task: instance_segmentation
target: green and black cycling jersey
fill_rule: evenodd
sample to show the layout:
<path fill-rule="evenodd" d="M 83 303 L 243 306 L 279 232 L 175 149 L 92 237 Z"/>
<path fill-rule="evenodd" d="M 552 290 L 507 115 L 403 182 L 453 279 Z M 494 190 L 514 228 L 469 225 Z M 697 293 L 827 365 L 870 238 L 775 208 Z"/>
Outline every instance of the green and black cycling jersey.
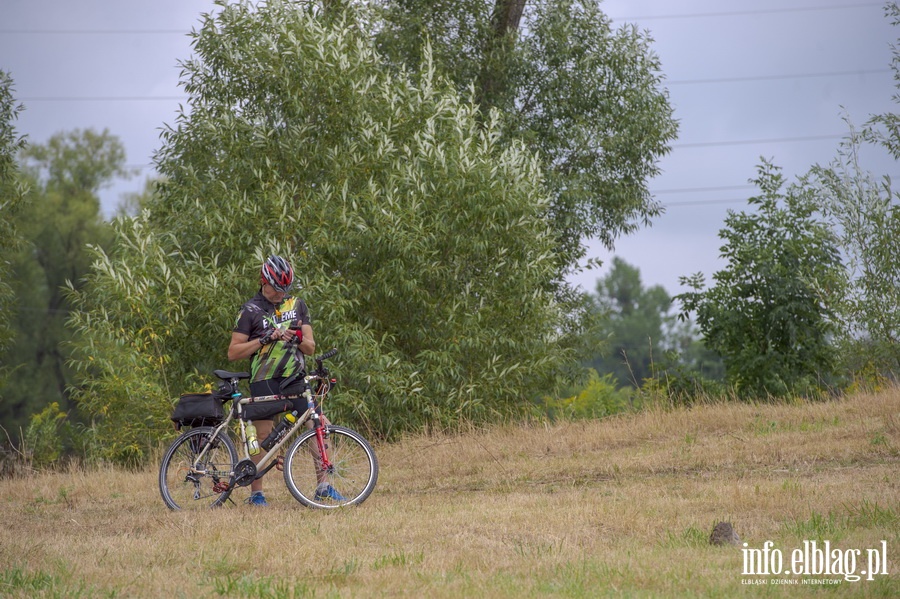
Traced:
<path fill-rule="evenodd" d="M 277 306 L 269 301 L 261 291 L 243 305 L 237 317 L 233 331 L 247 335 L 249 340 L 264 338 L 276 325 L 280 328 L 299 328 L 304 324 L 311 324 L 308 309 L 304 301 L 298 298 L 288 296 Z M 285 378 L 305 370 L 304 357 L 297 343 L 289 344 L 277 341 L 260 347 L 251 360 L 251 383 L 265 380 Z"/>

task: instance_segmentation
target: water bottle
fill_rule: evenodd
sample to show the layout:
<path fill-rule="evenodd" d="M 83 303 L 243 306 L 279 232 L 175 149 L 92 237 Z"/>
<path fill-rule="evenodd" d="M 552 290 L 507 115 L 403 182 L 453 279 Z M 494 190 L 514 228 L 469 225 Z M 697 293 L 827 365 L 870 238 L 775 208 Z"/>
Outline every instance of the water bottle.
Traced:
<path fill-rule="evenodd" d="M 267 437 L 260 445 L 264 449 L 267 451 L 273 447 L 283 436 L 288 429 L 296 422 L 298 413 L 297 410 L 284 415 L 282 419 Z"/>
<path fill-rule="evenodd" d="M 246 428 L 247 447 L 249 455 L 257 455 L 260 451 L 256 428 L 252 423 L 247 423 Z"/>

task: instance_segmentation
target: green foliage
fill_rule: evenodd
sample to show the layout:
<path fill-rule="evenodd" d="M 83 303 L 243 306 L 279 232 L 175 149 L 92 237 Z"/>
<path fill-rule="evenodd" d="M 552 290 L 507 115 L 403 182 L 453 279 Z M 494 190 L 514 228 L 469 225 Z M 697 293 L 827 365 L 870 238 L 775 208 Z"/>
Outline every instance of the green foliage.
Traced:
<path fill-rule="evenodd" d="M 499 108 L 507 118 L 502 125 L 509 140 L 521 140 L 539 157 L 552 198 L 548 215 L 556 239 L 554 250 L 562 268 L 574 268 L 584 253 L 583 240 L 594 236 L 610 247 L 616 238 L 633 231 L 660 212 L 649 193 L 646 182 L 658 172 L 658 159 L 667 153 L 678 128 L 666 92 L 661 87 L 660 62 L 650 48 L 650 36 L 630 25 L 613 32 L 611 21 L 600 9 L 600 0 L 543 0 L 518 4 L 524 10 L 517 20 L 515 2 L 470 0 L 426 1 L 382 0 L 370 3 L 378 9 L 372 25 L 380 52 L 399 70 L 405 67 L 416 71 L 432 67 L 448 77 L 462 95 L 473 89 L 485 116 L 490 108 Z"/>
<path fill-rule="evenodd" d="M 690 405 L 699 399 L 719 398 L 727 396 L 728 390 L 718 375 L 721 363 L 718 359 L 710 360 L 710 364 L 691 362 L 685 362 L 683 355 L 673 350 L 664 353 L 664 359 L 654 366 L 651 376 L 645 379 L 640 389 L 640 396 L 651 398 L 657 403 L 662 402 L 668 405 Z"/>
<path fill-rule="evenodd" d="M 835 342 L 841 357 L 841 369 L 846 372 L 854 387 L 876 388 L 897 377 L 900 372 L 900 340 L 897 335 L 900 328 L 900 264 L 897 259 L 900 249 L 900 213 L 897 207 L 898 194 L 893 189 L 889 175 L 878 178 L 864 168 L 861 154 L 865 142 L 888 151 L 895 158 L 900 157 L 900 120 L 895 113 L 872 116 L 860 131 L 855 130 L 848 116 L 849 134 L 838 149 L 837 156 L 827 166 L 815 165 L 799 182 L 806 192 L 816 197 L 826 223 L 833 233 L 846 265 L 843 276 L 824 287 L 823 291 L 839 325 Z M 885 5 L 885 13 L 895 26 L 900 24 L 900 8 L 894 1 Z M 900 83 L 900 50 L 894 46 L 892 65 L 896 82 Z"/>
<path fill-rule="evenodd" d="M 128 176 L 134 173 L 125 167 L 125 150 L 120 141 L 107 130 L 99 133 L 91 129 L 81 130 L 76 129 L 70 132 L 57 134 L 51 137 L 46 144 L 29 146 L 24 153 L 25 158 L 30 160 L 30 170 L 34 177 L 43 181 L 46 189 L 70 196 L 85 194 L 94 194 L 118 176 Z"/>
<path fill-rule="evenodd" d="M 899 194 L 891 189 L 891 180 L 885 176 L 880 182 L 861 168 L 859 156 L 861 139 L 851 129 L 851 134 L 841 147 L 835 160 L 827 167 L 815 166 L 802 182 L 819 198 L 827 223 L 836 236 L 846 263 L 845 278 L 828 290 L 841 321 L 842 342 L 847 350 L 842 354 L 856 363 L 852 367 L 856 373 L 867 369 L 867 363 L 882 376 L 896 375 L 900 370 L 900 286 L 900 211 L 895 204 Z M 857 363 L 861 356 L 865 357 L 864 363 Z"/>
<path fill-rule="evenodd" d="M 633 406 L 633 396 L 630 390 L 617 388 L 615 379 L 610 373 L 601 377 L 595 370 L 590 369 L 588 384 L 579 392 L 573 396 L 565 398 L 557 398 L 544 397 L 544 404 L 547 414 L 552 418 L 585 419 L 599 418 L 625 411 Z"/>
<path fill-rule="evenodd" d="M 167 248 L 157 235 L 148 232 L 140 218 L 116 220 L 117 252 L 131 260 L 127 263 L 115 261 L 99 248 L 92 248 L 97 258 L 84 290 L 70 289 L 71 297 L 78 309 L 72 313 L 69 325 L 84 335 L 73 344 L 72 363 L 81 382 L 74 397 L 80 408 L 95 418 L 98 437 L 104 448 L 103 456 L 119 462 L 139 462 L 157 440 L 173 430 L 169 419 L 176 396 L 203 389 L 211 371 L 224 366 L 227 331 L 235 313 L 228 301 L 210 303 L 210 298 L 232 298 L 232 302 L 238 302 L 233 274 L 185 250 L 183 254 L 176 242 Z"/>
<path fill-rule="evenodd" d="M 58 402 L 53 402 L 40 412 L 32 416 L 31 422 L 25 434 L 25 445 L 31 455 L 33 464 L 37 467 L 43 467 L 56 462 L 61 458 L 63 451 L 63 445 L 61 431 L 62 426 L 67 414 L 60 411 Z"/>
<path fill-rule="evenodd" d="M 620 385 L 640 386 L 641 382 L 651 374 L 654 349 L 659 357 L 665 349 L 664 326 L 675 322 L 675 317 L 668 314 L 671 304 L 671 300 L 665 290 L 659 285 L 646 290 L 641 283 L 639 270 L 618 257 L 614 257 L 610 272 L 596 283 L 596 295 L 592 296 L 595 310 L 605 316 L 608 339 L 608 356 L 595 356 L 591 364 L 599 373 L 612 373 Z"/>
<path fill-rule="evenodd" d="M 716 284 L 705 291 L 702 273 L 681 280 L 696 290 L 679 295 L 685 314 L 695 312 L 707 345 L 722 355 L 729 384 L 744 398 L 813 394 L 831 379 L 835 362 L 830 340 L 835 328 L 831 312 L 824 303 L 825 289 L 841 282 L 842 269 L 834 238 L 827 227 L 813 218 L 817 204 L 809 191 L 792 185 L 782 194 L 783 178 L 776 167 L 764 162 L 759 168 L 759 177 L 755 182 L 762 193 L 748 201 L 758 212 L 730 212 L 719 235 L 724 241 L 721 252 L 728 265 L 712 276 Z"/>
<path fill-rule="evenodd" d="M 896 112 L 890 112 L 872 116 L 861 133 L 862 137 L 868 141 L 881 145 L 888 150 L 895 159 L 900 159 L 900 115 Z M 884 6 L 885 16 L 890 19 L 892 25 L 896 26 L 900 25 L 900 6 L 895 2 L 886 2 Z M 891 67 L 894 72 L 894 79 L 896 84 L 900 84 L 900 45 L 892 45 L 892 55 Z M 892 98 L 895 103 L 900 103 L 900 95 L 895 94 Z"/>
<path fill-rule="evenodd" d="M 710 352 L 696 339 L 690 323 L 679 323 L 677 315 L 672 312 L 672 299 L 660 285 L 645 289 L 641 281 L 639 270 L 616 256 L 609 273 L 597 282 L 596 294 L 591 296 L 593 312 L 604 320 L 600 326 L 606 341 L 593 347 L 590 365 L 601 374 L 612 373 L 620 386 L 629 385 L 639 389 L 648 378 L 669 377 L 667 370 L 678 369 L 677 378 L 688 377 L 695 380 L 722 378 L 721 360 Z"/>
<path fill-rule="evenodd" d="M 836 158 L 827 166 L 815 165 L 803 182 L 820 197 L 827 222 L 837 236 L 841 250 L 847 261 L 846 277 L 842 284 L 829 290 L 841 319 L 841 341 L 845 365 L 853 374 L 855 380 L 867 386 L 880 384 L 886 379 L 895 379 L 900 369 L 900 339 L 896 336 L 900 322 L 900 269 L 897 259 L 900 248 L 900 212 L 896 204 L 898 193 L 892 189 L 890 177 L 877 178 L 863 168 L 860 153 L 863 142 L 881 146 L 896 158 L 900 158 L 900 118 L 893 113 L 872 116 L 859 133 L 850 125 L 850 133 L 841 145 Z M 900 25 L 900 7 L 893 1 L 885 5 L 885 13 L 894 26 Z M 900 48 L 892 46 L 893 58 L 891 64 L 896 82 L 900 85 Z M 900 102 L 896 94 L 893 101 Z"/>
<path fill-rule="evenodd" d="M 570 335 L 550 283 L 559 273 L 545 219 L 548 203 L 538 161 L 518 144 L 503 140 L 497 113 L 482 121 L 476 108 L 426 71 L 417 79 L 387 70 L 351 16 L 325 19 L 287 3 L 271 2 L 256 9 L 244 3 L 226 5 L 194 34 L 194 58 L 184 64 L 184 86 L 192 98 L 174 128 L 166 129 L 157 159 L 164 181 L 141 215 L 116 221 L 117 245 L 112 253 L 98 249 L 86 289 L 72 292 L 80 309 L 71 322 L 84 336 L 72 363 L 86 379 L 78 402 L 92 415 L 103 418 L 101 437 L 122 451 L 147 451 L 149 440 L 163 434 L 174 397 L 202 385 L 214 368 L 247 366 L 223 364 L 231 328 L 240 305 L 257 290 L 258 268 L 267 253 L 278 253 L 293 260 L 303 298 L 310 305 L 319 348 L 341 348 L 335 367 L 342 389 L 326 408 L 332 418 L 384 437 L 428 425 L 441 426 L 523 413 L 572 358 Z"/>
<path fill-rule="evenodd" d="M 94 429 L 74 420 L 61 410 L 58 402 L 52 402 L 42 410 L 32 416 L 24 435 L 22 446 L 26 462 L 32 467 L 41 469 L 60 465 L 64 458 L 76 458 L 82 465 L 95 464 L 102 458 Z"/>
<path fill-rule="evenodd" d="M 2 360 L 15 369 L 15 376 L 10 377 L 3 389 L 4 402 L 0 407 L 0 421 L 13 430 L 26 425 L 29 415 L 40 411 L 52 402 L 59 403 L 63 411 L 71 410 L 69 385 L 74 383 L 66 362 L 73 334 L 65 325 L 71 306 L 64 293 L 66 286 L 79 288 L 92 263 L 87 244 L 108 246 L 112 239 L 110 225 L 103 220 L 97 193 L 112 177 L 128 173 L 124 167 L 125 155 L 121 142 L 106 131 L 78 130 L 72 132 L 56 134 L 44 145 L 31 145 L 22 152 L 22 165 L 31 188 L 27 203 L 18 210 L 13 221 L 24 242 L 9 258 L 12 275 L 10 285 L 17 299 L 8 312 L 13 316 L 14 339 Z"/>
<path fill-rule="evenodd" d="M 14 122 L 23 107 L 16 105 L 13 95 L 13 81 L 7 73 L 0 69 L 0 353 L 12 342 L 13 333 L 10 326 L 15 294 L 10 284 L 12 276 L 11 256 L 21 245 L 21 235 L 15 226 L 17 213 L 22 207 L 27 189 L 20 177 L 16 155 L 24 146 L 24 139 L 17 135 Z M 0 368 L 0 386 L 8 369 L 3 364 Z"/>

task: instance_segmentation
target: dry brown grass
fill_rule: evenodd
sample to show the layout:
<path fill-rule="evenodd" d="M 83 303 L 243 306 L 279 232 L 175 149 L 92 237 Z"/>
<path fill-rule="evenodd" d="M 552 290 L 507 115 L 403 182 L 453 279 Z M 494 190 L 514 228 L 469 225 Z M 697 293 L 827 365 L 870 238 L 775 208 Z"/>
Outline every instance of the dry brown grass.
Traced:
<path fill-rule="evenodd" d="M 159 498 L 155 468 L 135 473 L 119 471 L 50 473 L 0 482 L 0 495 L 8 523 L 0 532 L 0 596 L 119 597 L 524 597 L 805 595 L 835 592 L 843 596 L 898 596 L 900 589 L 896 555 L 900 548 L 900 390 L 832 402 L 794 405 L 713 404 L 671 411 L 659 410 L 600 421 L 500 427 L 457 435 L 420 436 L 377 447 L 382 473 L 374 495 L 360 508 L 325 513 L 304 509 L 290 497 L 279 477 L 267 479 L 268 509 L 253 509 L 241 504 L 198 514 L 170 513 Z M 712 547 L 705 541 L 715 522 L 728 520 L 751 549 L 771 540 L 788 555 L 806 539 L 828 540 L 842 548 L 872 548 L 887 540 L 890 575 L 832 586 L 746 586 L 740 547 Z M 240 488 L 237 502 L 248 494 Z"/>

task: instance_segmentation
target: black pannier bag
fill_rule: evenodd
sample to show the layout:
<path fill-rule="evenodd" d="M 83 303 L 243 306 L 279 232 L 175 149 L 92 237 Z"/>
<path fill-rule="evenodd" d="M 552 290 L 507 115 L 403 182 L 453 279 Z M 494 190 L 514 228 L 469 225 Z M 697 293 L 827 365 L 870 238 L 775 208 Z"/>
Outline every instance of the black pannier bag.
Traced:
<path fill-rule="evenodd" d="M 176 405 L 171 418 L 178 430 L 185 426 L 189 427 L 206 426 L 216 426 L 224 420 L 223 398 L 218 394 L 203 393 L 201 394 L 190 394 L 181 396 Z"/>

